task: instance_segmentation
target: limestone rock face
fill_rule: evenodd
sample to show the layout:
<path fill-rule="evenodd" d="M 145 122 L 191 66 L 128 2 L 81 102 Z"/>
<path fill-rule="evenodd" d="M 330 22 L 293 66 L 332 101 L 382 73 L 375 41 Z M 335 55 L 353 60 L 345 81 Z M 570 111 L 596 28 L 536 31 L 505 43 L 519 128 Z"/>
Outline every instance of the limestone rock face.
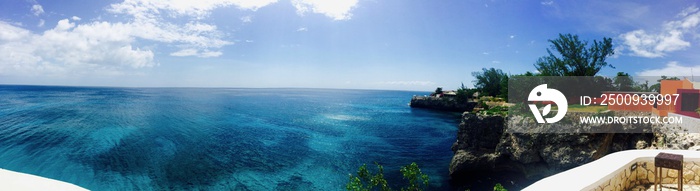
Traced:
<path fill-rule="evenodd" d="M 458 150 L 455 154 L 451 162 L 450 167 L 450 174 L 457 174 L 463 172 L 474 170 L 488 170 L 494 167 L 495 162 L 499 156 L 493 153 L 483 153 L 479 155 L 475 155 L 471 153 L 464 150 Z"/>
<path fill-rule="evenodd" d="M 672 149 L 691 150 L 700 150 L 700 133 L 668 133 L 658 136 L 657 139 L 662 141 L 657 141 L 657 147 L 662 148 Z"/>
<path fill-rule="evenodd" d="M 458 130 L 456 146 L 452 148 L 453 152 L 460 150 L 469 150 L 478 151 L 482 150 L 489 151 L 495 150 L 500 141 L 501 135 L 503 134 L 505 122 L 505 117 L 499 116 L 486 117 L 468 114 L 463 114 L 462 120 L 459 126 L 469 128 L 459 128 Z"/>
<path fill-rule="evenodd" d="M 452 150 L 455 154 L 451 162 L 449 171 L 452 178 L 457 179 L 486 172 L 511 172 L 522 173 L 528 178 L 537 179 L 557 173 L 592 161 L 612 152 L 631 149 L 639 149 L 640 146 L 645 147 L 654 139 L 654 135 L 650 133 L 600 133 L 596 134 L 592 133 L 507 133 L 506 124 L 511 120 L 507 117 L 495 115 L 491 116 L 476 115 L 465 112 L 462 117 L 462 121 L 459 126 L 456 142 L 452 145 Z"/>

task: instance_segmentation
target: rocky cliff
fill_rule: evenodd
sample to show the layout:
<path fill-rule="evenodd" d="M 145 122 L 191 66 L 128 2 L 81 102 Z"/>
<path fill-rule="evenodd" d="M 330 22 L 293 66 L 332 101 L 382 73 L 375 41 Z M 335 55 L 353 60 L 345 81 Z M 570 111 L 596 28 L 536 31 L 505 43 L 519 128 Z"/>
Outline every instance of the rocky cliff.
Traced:
<path fill-rule="evenodd" d="M 654 138 L 653 133 L 601 133 L 597 134 L 587 133 L 508 133 L 506 127 L 507 123 L 518 123 L 518 125 L 528 125 L 520 119 L 514 119 L 498 115 L 492 116 L 476 115 L 464 112 L 459 128 L 456 141 L 452 147 L 454 154 L 449 168 L 449 172 L 454 181 L 486 173 L 521 173 L 528 179 L 535 180 L 593 161 L 609 153 L 623 150 L 647 148 Z M 622 126 L 617 128 L 640 128 Z M 529 125 L 537 125 L 533 120 Z"/>
<path fill-rule="evenodd" d="M 421 108 L 425 108 L 438 110 L 447 111 L 459 112 L 470 111 L 476 106 L 477 102 L 470 102 L 460 103 L 456 101 L 452 98 L 441 98 L 422 96 L 415 96 L 411 99 L 410 106 L 412 107 Z"/>

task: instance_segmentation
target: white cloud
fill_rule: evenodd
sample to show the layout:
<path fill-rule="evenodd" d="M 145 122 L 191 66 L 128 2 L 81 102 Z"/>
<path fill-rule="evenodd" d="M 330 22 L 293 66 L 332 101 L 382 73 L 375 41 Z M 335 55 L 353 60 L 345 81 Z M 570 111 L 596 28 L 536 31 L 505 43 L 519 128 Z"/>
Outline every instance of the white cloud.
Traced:
<path fill-rule="evenodd" d="M 234 6 L 240 9 L 249 10 L 254 10 L 276 2 L 276 0 L 206 0 L 200 1 L 178 0 L 169 0 L 165 1 L 157 0 L 125 0 L 124 2 L 111 5 L 108 9 L 109 12 L 131 16 L 134 19 L 128 24 L 134 28 L 131 34 L 132 36 L 144 39 L 167 43 L 173 43 L 177 47 L 182 49 L 170 54 L 174 56 L 183 56 L 181 55 L 204 57 L 215 57 L 223 54 L 219 51 L 214 50 L 234 43 L 223 39 L 225 36 L 223 32 L 219 31 L 215 25 L 199 22 L 210 14 L 213 9 L 223 7 Z M 174 17 L 189 17 L 190 22 L 183 24 L 169 22 L 169 19 Z M 243 17 L 241 21 L 246 22 L 251 21 L 249 17 Z M 186 53 L 191 53 L 191 49 L 195 50 L 196 54 L 183 54 Z"/>
<path fill-rule="evenodd" d="M 23 39 L 27 36 L 31 35 L 31 32 L 27 30 L 17 27 L 11 25 L 11 24 L 1 21 L 0 22 L 0 42 L 11 41 L 19 41 Z"/>
<path fill-rule="evenodd" d="M 165 11 L 174 17 L 185 16 L 194 17 L 200 19 L 208 16 L 213 9 L 222 7 L 235 6 L 240 9 L 255 10 L 273 3 L 277 2 L 277 0 L 201 0 L 197 1 L 185 0 L 125 0 L 124 2 L 116 4 L 112 4 L 110 9 L 112 12 L 132 15 L 138 18 L 151 18 L 156 15 L 161 14 L 161 11 Z"/>
<path fill-rule="evenodd" d="M 134 39 L 129 35 L 131 29 L 128 25 L 120 23 L 95 22 L 83 25 L 76 25 L 67 19 L 59 20 L 55 28 L 37 34 L 25 29 L 13 26 L 5 22 L 0 21 L 0 56 L 0 74 L 34 76 L 34 75 L 63 76 L 84 74 L 103 75 L 121 74 L 124 69 L 150 67 L 157 65 L 153 60 L 154 53 L 131 45 Z"/>
<path fill-rule="evenodd" d="M 34 4 L 31 9 L 31 12 L 36 16 L 38 16 L 44 13 L 43 7 L 42 6 L 38 4 Z"/>
<path fill-rule="evenodd" d="M 206 58 L 211 57 L 217 57 L 223 54 L 221 51 L 204 51 L 202 52 L 201 52 L 199 56 L 202 57 Z"/>
<path fill-rule="evenodd" d="M 248 15 L 248 16 L 241 17 L 240 20 L 244 23 L 251 23 L 252 21 L 252 16 Z"/>
<path fill-rule="evenodd" d="M 69 30 L 75 26 L 75 23 L 71 23 L 69 20 L 65 19 L 61 20 L 60 20 L 54 30 L 63 31 Z"/>
<path fill-rule="evenodd" d="M 167 47 L 177 48 L 168 55 L 175 56 L 217 57 L 223 55 L 220 48 L 234 43 L 225 39 L 227 35 L 215 25 L 204 21 L 214 9 L 226 7 L 235 7 L 242 10 L 255 11 L 260 8 L 276 2 L 278 0 L 203 0 L 199 1 L 181 0 L 126 0 L 112 4 L 105 9 L 117 18 L 127 19 L 121 22 L 109 22 L 93 19 L 87 23 L 78 23 L 82 18 L 74 16 L 56 22 L 54 27 L 42 32 L 34 32 L 26 29 L 19 25 L 0 21 L 0 75 L 50 76 L 109 75 L 127 75 L 129 70 L 159 66 L 154 59 L 154 51 L 147 47 L 160 47 L 149 43 L 167 43 Z M 297 9 L 299 14 L 310 12 L 323 14 L 337 20 L 346 20 L 351 18 L 351 10 L 357 5 L 357 0 L 345 0 L 336 2 L 301 0 L 293 0 L 293 4 Z M 43 6 L 36 4 L 30 10 L 36 17 L 44 13 Z M 242 22 L 252 22 L 252 16 L 241 17 Z M 44 26 L 45 22 L 42 18 L 37 26 Z"/>
<path fill-rule="evenodd" d="M 182 49 L 182 50 L 175 52 L 174 52 L 169 55 L 173 56 L 177 56 L 181 57 L 188 56 L 193 56 L 197 55 L 198 51 L 199 50 L 193 49 Z"/>
<path fill-rule="evenodd" d="M 210 50 L 201 51 L 194 49 L 184 49 L 179 51 L 171 53 L 170 55 L 173 56 L 177 56 L 181 57 L 188 56 L 196 56 L 205 58 L 210 57 L 217 57 L 223 54 L 222 52 L 218 51 L 208 51 Z"/>
<path fill-rule="evenodd" d="M 684 77 L 688 77 L 700 74 L 700 65 L 690 66 L 683 66 L 679 64 L 679 63 L 675 61 L 671 61 L 666 64 L 663 68 L 643 70 L 643 71 L 637 73 L 637 76 L 667 76 Z"/>
<path fill-rule="evenodd" d="M 301 27 L 296 30 L 298 32 L 308 31 L 308 29 L 304 27 Z"/>
<path fill-rule="evenodd" d="M 549 6 L 554 4 L 554 1 L 543 1 L 539 3 L 541 3 L 541 5 Z"/>
<path fill-rule="evenodd" d="M 679 14 L 678 16 L 681 17 L 685 17 L 692 14 L 693 13 L 698 11 L 699 10 L 700 10 L 698 7 L 692 6 L 694 7 L 691 7 L 687 8 L 680 13 Z"/>
<path fill-rule="evenodd" d="M 622 39 L 624 48 L 631 51 L 633 55 L 638 56 L 651 58 L 658 57 L 663 57 L 667 53 L 686 49 L 691 46 L 691 43 L 685 40 L 684 37 L 689 34 L 697 36 L 698 34 L 697 27 L 700 23 L 700 12 L 697 7 L 693 6 L 682 11 L 678 16 L 678 20 L 671 21 L 664 23 L 661 31 L 655 33 L 651 33 L 641 29 L 628 32 L 620 35 L 621 40 Z"/>
<path fill-rule="evenodd" d="M 517 36 L 515 35 L 510 35 L 509 38 L 511 39 L 513 39 Z"/>
<path fill-rule="evenodd" d="M 311 12 L 316 13 L 323 14 L 335 20 L 347 20 L 351 19 L 352 15 L 351 10 L 357 6 L 358 0 L 338 0 L 334 1 L 324 0 L 292 0 L 292 3 L 296 8 L 298 14 L 302 15 L 307 12 Z"/>
<path fill-rule="evenodd" d="M 45 20 L 41 19 L 40 19 L 38 24 L 36 25 L 39 27 L 43 27 L 45 24 Z"/>

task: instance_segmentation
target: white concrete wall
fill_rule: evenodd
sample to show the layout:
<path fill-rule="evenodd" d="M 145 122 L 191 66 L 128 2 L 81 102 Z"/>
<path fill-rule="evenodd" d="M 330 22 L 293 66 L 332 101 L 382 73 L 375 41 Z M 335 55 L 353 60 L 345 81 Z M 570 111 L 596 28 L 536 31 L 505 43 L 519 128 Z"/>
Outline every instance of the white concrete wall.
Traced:
<path fill-rule="evenodd" d="M 83 191 L 88 190 L 73 184 L 56 180 L 29 174 L 0 169 L 0 190 L 25 191 Z"/>

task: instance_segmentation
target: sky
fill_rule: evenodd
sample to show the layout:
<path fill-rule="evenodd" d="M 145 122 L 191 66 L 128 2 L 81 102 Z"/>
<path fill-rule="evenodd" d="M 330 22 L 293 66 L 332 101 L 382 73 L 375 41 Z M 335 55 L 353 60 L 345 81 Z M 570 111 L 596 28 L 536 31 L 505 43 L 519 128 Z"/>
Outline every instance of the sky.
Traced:
<path fill-rule="evenodd" d="M 0 84 L 143 87 L 226 87 L 249 88 L 323 88 L 433 91 L 437 86 L 456 90 L 462 83 L 472 88 L 473 72 L 493 67 L 510 74 L 520 74 L 528 71 L 538 72 L 533 65 L 538 58 L 547 55 L 548 40 L 557 38 L 560 33 L 571 33 L 586 41 L 601 40 L 605 37 L 613 39 L 615 54 L 606 60 L 616 68 L 604 68 L 599 75 L 614 75 L 618 72 L 626 72 L 635 76 L 675 76 L 692 78 L 700 73 L 700 12 L 697 1 L 563 1 L 443 0 L 439 1 L 399 0 L 113 0 L 105 1 L 78 0 L 54 1 L 30 0 L 0 1 Z"/>

